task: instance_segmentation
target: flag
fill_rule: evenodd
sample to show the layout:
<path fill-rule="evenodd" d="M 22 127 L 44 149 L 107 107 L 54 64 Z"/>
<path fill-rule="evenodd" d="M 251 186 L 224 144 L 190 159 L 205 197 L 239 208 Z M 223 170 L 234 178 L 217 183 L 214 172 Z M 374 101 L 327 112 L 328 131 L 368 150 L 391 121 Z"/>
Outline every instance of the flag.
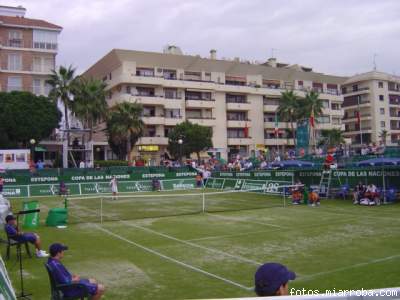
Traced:
<path fill-rule="evenodd" d="M 313 109 L 311 112 L 310 121 L 310 126 L 314 128 L 315 126 L 314 113 Z"/>
<path fill-rule="evenodd" d="M 279 133 L 278 120 L 278 116 L 275 112 L 275 125 L 274 132 L 275 130 L 275 135 L 277 138 Z"/>
<path fill-rule="evenodd" d="M 248 138 L 249 130 L 247 123 L 248 122 L 245 122 L 244 133 L 244 137 L 247 138 Z"/>
<path fill-rule="evenodd" d="M 360 119 L 360 112 L 359 111 L 355 111 L 355 116 L 357 120 L 356 123 L 358 125 L 360 125 L 361 120 Z"/>

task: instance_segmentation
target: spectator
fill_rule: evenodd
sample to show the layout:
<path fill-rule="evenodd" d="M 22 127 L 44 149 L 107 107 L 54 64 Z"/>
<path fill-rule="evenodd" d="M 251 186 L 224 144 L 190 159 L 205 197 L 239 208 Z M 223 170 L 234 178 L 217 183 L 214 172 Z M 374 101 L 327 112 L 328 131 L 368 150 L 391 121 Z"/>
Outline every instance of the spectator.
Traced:
<path fill-rule="evenodd" d="M 283 296 L 288 295 L 288 286 L 289 280 L 293 280 L 296 278 L 296 274 L 288 270 L 284 265 L 277 263 L 266 263 L 258 268 L 255 274 L 255 291 L 257 295 L 261 297 L 266 296 Z"/>
<path fill-rule="evenodd" d="M 39 170 L 44 169 L 44 164 L 41 160 L 37 160 L 39 161 L 36 163 L 36 169 Z"/>
<path fill-rule="evenodd" d="M 2 194 L 4 186 L 4 179 L 1 175 L 0 177 L 0 194 Z"/>
<path fill-rule="evenodd" d="M 57 243 L 53 243 L 49 248 L 50 256 L 48 260 L 48 265 L 52 268 L 55 279 L 57 284 L 61 284 L 78 283 L 83 284 L 88 290 L 92 300 L 97 300 L 101 298 L 104 293 L 105 289 L 103 285 L 98 283 L 93 279 L 89 279 L 81 278 L 77 275 L 72 275 L 64 266 L 61 262 L 61 260 L 64 256 L 64 251 L 69 249 L 64 245 Z M 82 290 L 75 287 L 63 289 L 64 296 L 73 298 L 82 296 Z"/>
<path fill-rule="evenodd" d="M 60 196 L 65 195 L 67 195 L 67 188 L 65 183 L 63 182 L 65 181 L 60 181 L 59 188 L 59 194 Z"/>
<path fill-rule="evenodd" d="M 41 241 L 39 236 L 35 233 L 24 233 L 18 230 L 16 219 L 13 215 L 8 215 L 5 219 L 6 222 L 5 229 L 6 232 L 8 237 L 18 242 L 28 242 L 34 245 L 36 249 L 36 254 L 37 258 L 48 257 L 48 255 L 45 251 L 41 250 Z"/>
<path fill-rule="evenodd" d="M 198 172 L 195 178 L 196 182 L 196 186 L 197 188 L 201 188 L 202 186 L 202 179 L 203 181 L 202 176 L 202 175 L 199 171 L 199 174 Z"/>
<path fill-rule="evenodd" d="M 320 206 L 320 198 L 317 190 L 316 189 L 309 191 L 308 198 L 310 204 L 311 202 L 311 206 L 315 207 L 316 206 Z"/>
<path fill-rule="evenodd" d="M 301 204 L 302 198 L 303 188 L 302 188 L 303 186 L 300 180 L 297 180 L 295 183 L 294 187 L 291 189 L 292 195 L 292 203 L 293 205 L 297 205 Z"/>
<path fill-rule="evenodd" d="M 85 168 L 85 164 L 83 160 L 81 160 L 79 164 L 79 168 L 82 168 L 80 169 Z"/>
<path fill-rule="evenodd" d="M 160 180 L 155 177 L 152 180 L 152 187 L 153 191 L 160 191 L 161 189 L 161 187 Z"/>
<path fill-rule="evenodd" d="M 211 172 L 207 169 L 205 169 L 202 174 L 203 180 L 203 186 L 206 187 L 206 182 L 207 184 L 208 179 L 211 175 Z"/>
<path fill-rule="evenodd" d="M 366 191 L 366 186 L 360 181 L 356 187 L 354 188 L 353 197 L 353 203 L 355 204 L 359 204 L 361 199 L 364 198 L 364 195 Z"/>
<path fill-rule="evenodd" d="M 372 183 L 370 183 L 367 187 L 365 193 L 365 197 L 369 199 L 370 201 L 370 205 L 373 204 L 380 204 L 380 200 L 378 190 L 377 192 L 377 187 Z"/>

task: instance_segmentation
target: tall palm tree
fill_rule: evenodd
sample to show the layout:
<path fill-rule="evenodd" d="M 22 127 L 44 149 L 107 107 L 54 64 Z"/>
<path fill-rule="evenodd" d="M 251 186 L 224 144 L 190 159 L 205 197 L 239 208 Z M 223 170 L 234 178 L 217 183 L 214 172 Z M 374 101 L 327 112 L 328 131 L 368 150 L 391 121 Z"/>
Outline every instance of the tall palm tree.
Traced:
<path fill-rule="evenodd" d="M 311 91 L 306 93 L 305 99 L 301 101 L 301 110 L 300 114 L 302 118 L 309 119 L 313 115 L 315 119 L 316 118 L 322 115 L 324 113 L 322 112 L 323 106 L 323 101 L 319 98 L 319 94 L 315 91 Z"/>
<path fill-rule="evenodd" d="M 131 150 L 134 145 L 142 135 L 144 126 L 141 116 L 143 109 L 141 105 L 136 103 L 123 102 L 116 105 L 112 108 L 108 117 L 106 130 L 108 135 L 109 143 L 114 152 L 122 159 L 125 157 L 130 161 L 130 156 Z"/>
<path fill-rule="evenodd" d="M 278 116 L 281 121 L 289 122 L 291 127 L 291 131 L 295 137 L 294 122 L 298 120 L 299 108 L 299 102 L 297 97 L 293 90 L 288 90 L 281 93 L 281 100 L 279 105 L 277 111 Z M 296 147 L 296 142 L 294 138 L 295 144 Z"/>
<path fill-rule="evenodd" d="M 93 133 L 93 128 L 96 123 L 100 121 L 105 119 L 107 115 L 107 111 L 106 92 L 105 93 L 106 84 L 99 80 L 95 79 L 91 79 L 79 78 L 74 85 L 72 91 L 74 98 L 71 104 L 71 109 L 82 122 L 84 127 L 90 130 L 89 135 L 89 141 L 93 140 L 92 139 Z"/>
<path fill-rule="evenodd" d="M 388 131 L 384 129 L 380 132 L 380 133 L 379 137 L 383 140 L 382 141 L 386 147 L 386 145 L 388 135 Z"/>
<path fill-rule="evenodd" d="M 61 101 L 64 105 L 65 127 L 66 130 L 70 129 L 69 125 L 68 110 L 71 104 L 72 98 L 72 94 L 71 94 L 74 83 L 75 78 L 74 74 L 76 70 L 70 66 L 68 67 L 60 66 L 58 70 L 52 70 L 50 77 L 46 82 L 48 84 L 52 87 L 48 96 L 55 102 Z M 69 145 L 69 132 L 67 131 L 67 135 L 68 143 Z"/>

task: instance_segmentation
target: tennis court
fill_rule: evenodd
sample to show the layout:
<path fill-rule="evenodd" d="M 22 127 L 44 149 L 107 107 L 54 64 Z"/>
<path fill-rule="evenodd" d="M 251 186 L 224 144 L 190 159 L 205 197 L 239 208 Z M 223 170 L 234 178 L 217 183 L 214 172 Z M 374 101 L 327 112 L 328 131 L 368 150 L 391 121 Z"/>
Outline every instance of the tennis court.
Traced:
<path fill-rule="evenodd" d="M 70 248 L 66 253 L 64 263 L 73 273 L 96 278 L 107 286 L 106 299 L 194 299 L 253 296 L 253 275 L 258 265 L 267 261 L 276 261 L 286 264 L 297 273 L 298 277 L 291 286 L 299 288 L 338 289 L 375 288 L 397 286 L 400 279 L 400 229 L 400 205 L 388 205 L 377 207 L 360 207 L 343 200 L 325 200 L 320 207 L 296 206 L 286 205 L 282 195 L 267 195 L 261 190 L 248 191 L 224 191 L 209 189 L 204 193 L 197 190 L 147 193 L 120 196 L 116 201 L 105 195 L 94 197 L 75 197 L 68 200 L 70 224 L 65 230 L 41 226 L 38 230 L 46 246 L 55 241 L 67 244 Z M 45 299 L 49 297 L 48 278 L 41 259 L 24 259 L 26 289 L 34 294 L 33 299 Z M 45 219 L 48 209 L 61 206 L 64 199 L 57 197 L 39 198 L 41 209 L 41 223 Z M 18 285 L 16 260 L 14 252 L 11 260 L 7 262 L 9 272 L 18 291 Z"/>

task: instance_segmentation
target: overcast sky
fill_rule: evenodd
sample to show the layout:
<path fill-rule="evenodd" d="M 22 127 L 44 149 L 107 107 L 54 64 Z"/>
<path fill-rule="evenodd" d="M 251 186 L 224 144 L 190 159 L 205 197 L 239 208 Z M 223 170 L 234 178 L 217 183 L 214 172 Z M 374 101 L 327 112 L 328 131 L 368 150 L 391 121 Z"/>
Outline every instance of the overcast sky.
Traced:
<path fill-rule="evenodd" d="M 272 47 L 278 61 L 301 64 L 312 67 L 316 71 L 338 75 L 349 75 L 373 70 L 373 55 L 377 53 L 376 62 L 378 70 L 390 73 L 400 75 L 400 0 L 18 0 L 2 0 L 2 5 L 21 5 L 28 9 L 25 17 L 44 19 L 50 22 L 60 25 L 64 28 L 59 39 L 59 53 L 56 64 L 73 65 L 81 72 L 85 70 L 113 48 L 118 48 L 160 52 L 166 44 L 179 45 L 185 54 L 208 56 L 211 48 L 217 49 L 217 56 L 229 58 L 239 57 L 249 60 L 265 61 L 270 56 Z"/>

